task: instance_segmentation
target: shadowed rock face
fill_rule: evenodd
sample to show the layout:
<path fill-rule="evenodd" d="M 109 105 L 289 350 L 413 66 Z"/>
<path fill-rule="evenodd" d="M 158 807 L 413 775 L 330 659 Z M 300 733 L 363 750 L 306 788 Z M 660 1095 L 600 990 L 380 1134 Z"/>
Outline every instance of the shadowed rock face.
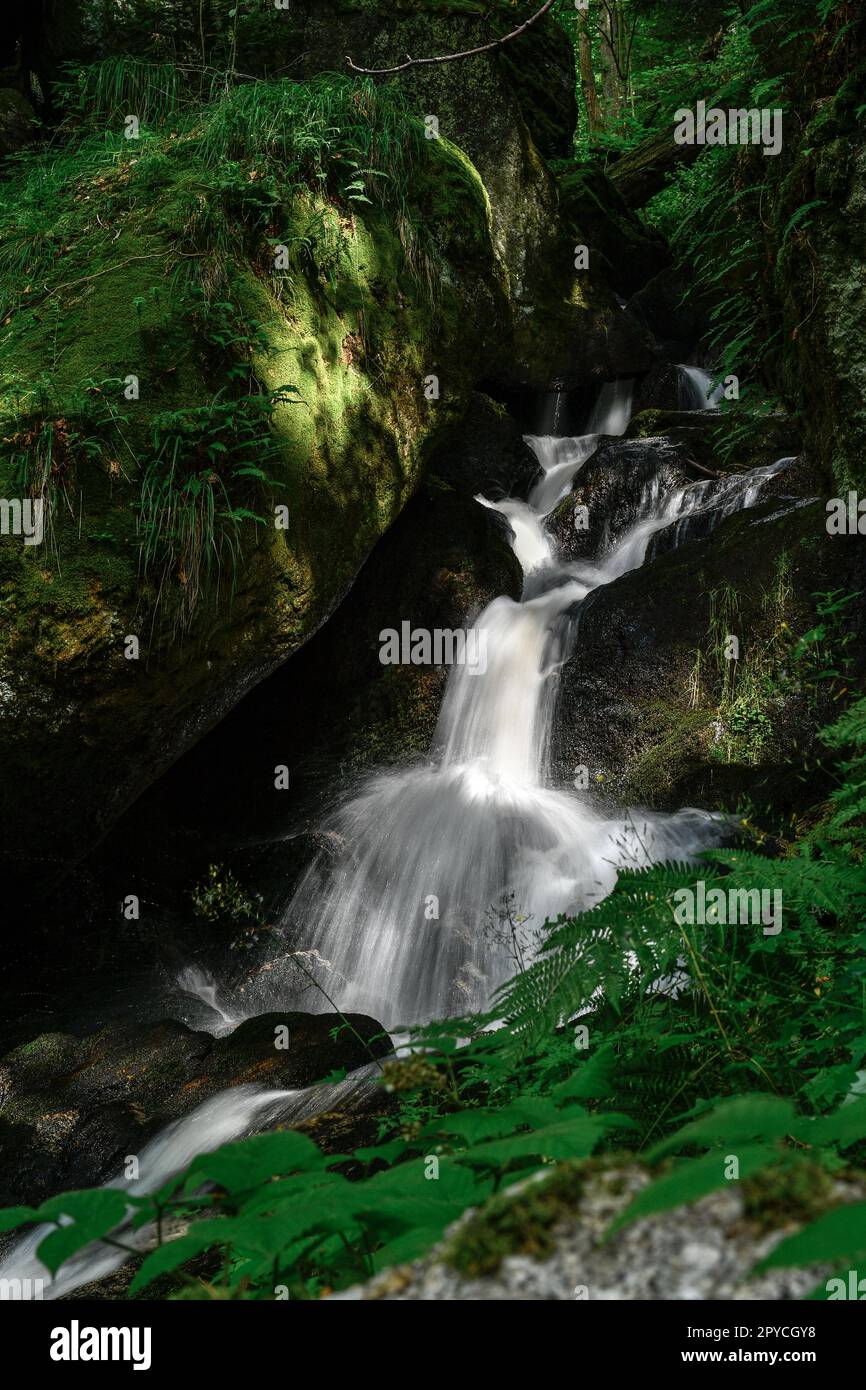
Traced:
<path fill-rule="evenodd" d="M 805 632 L 815 623 L 815 594 L 830 588 L 857 591 L 859 564 L 856 537 L 827 537 L 823 502 L 808 500 L 808 479 L 792 479 L 787 489 L 781 474 L 753 511 L 738 513 L 671 550 L 663 531 L 656 540 L 656 555 L 638 569 L 593 592 L 580 611 L 574 651 L 562 670 L 552 752 L 555 780 L 570 782 L 575 766 L 586 765 L 604 801 L 662 809 L 691 805 L 735 811 L 747 796 L 757 805 L 771 804 L 779 810 L 816 800 L 815 787 L 804 787 L 795 774 L 819 724 L 831 718 L 832 710 L 817 710 L 784 661 L 779 667 L 779 688 L 757 737 L 749 722 L 755 717 L 748 705 L 732 714 L 719 707 L 722 676 L 711 630 L 712 613 L 730 592 L 736 605 L 734 626 L 742 644 L 738 680 L 759 669 L 762 655 L 778 634 L 773 595 L 778 593 L 780 556 L 785 558 L 785 620 L 792 631 Z M 743 736 L 731 735 L 730 718 L 742 721 Z"/>
<path fill-rule="evenodd" d="M 862 138 L 862 110 L 866 88 L 866 66 L 861 59 L 835 93 L 813 103 L 811 117 L 790 152 L 789 174 L 774 191 L 770 240 L 776 260 L 774 284 L 781 302 L 784 327 L 781 336 L 781 386 L 799 406 L 806 444 L 823 471 L 828 496 L 853 488 L 866 489 L 866 341 L 862 308 L 866 252 L 866 150 Z M 804 257 L 785 232 L 805 197 L 816 200 L 808 236 L 815 253 Z"/>
<path fill-rule="evenodd" d="M 264 1014 L 241 1023 L 229 1036 L 218 1038 L 171 1020 L 140 1028 L 118 1025 L 81 1038 L 68 1033 L 45 1034 L 9 1053 L 0 1063 L 0 1204 L 37 1203 L 55 1193 L 104 1182 L 122 1172 L 126 1155 L 136 1155 L 158 1131 L 226 1088 L 253 1084 L 267 1091 L 300 1090 L 320 1081 L 339 1068 L 352 1071 L 391 1051 L 390 1039 L 374 1020 L 359 1015 L 347 1017 L 348 1028 L 339 1014 Z M 278 1029 L 287 1028 L 288 1047 L 276 1047 Z"/>

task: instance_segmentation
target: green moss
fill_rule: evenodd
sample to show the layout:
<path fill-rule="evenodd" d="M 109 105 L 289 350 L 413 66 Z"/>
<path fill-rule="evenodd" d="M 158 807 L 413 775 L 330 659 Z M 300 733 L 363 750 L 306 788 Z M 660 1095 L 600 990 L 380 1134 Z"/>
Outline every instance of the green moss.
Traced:
<path fill-rule="evenodd" d="M 538 1260 L 547 1259 L 554 1251 L 554 1229 L 559 1221 L 577 1212 L 583 1195 L 588 1172 L 598 1170 L 598 1162 L 586 1164 L 558 1166 L 553 1176 L 546 1180 L 532 1181 L 517 1194 L 501 1194 L 491 1199 L 464 1222 L 442 1251 L 441 1260 L 465 1278 L 478 1278 L 495 1274 L 506 1257 L 517 1254 L 528 1255 Z"/>
<path fill-rule="evenodd" d="M 0 724 L 11 823 L 36 846 L 46 833 L 45 807 L 55 808 L 51 834 L 73 854 L 94 833 L 75 803 L 75 787 L 91 790 L 95 817 L 114 814 L 151 761 L 158 736 L 162 758 L 174 756 L 193 727 L 201 731 L 249 681 L 277 665 L 319 627 L 348 589 L 367 554 L 404 508 L 437 441 L 460 417 L 503 314 L 504 295 L 495 270 L 485 191 L 469 160 L 447 141 L 425 142 L 407 115 L 405 159 L 394 152 L 401 119 L 384 98 L 369 109 L 395 170 L 394 193 L 360 204 L 341 193 L 349 175 L 326 154 L 301 184 L 240 150 L 238 164 L 215 170 L 208 154 L 215 116 L 146 134 L 137 150 L 117 135 L 86 139 L 60 178 L 48 159 L 36 164 L 9 204 L 36 229 L 28 246 L 11 213 L 1 228 L 0 255 L 18 264 L 17 298 L 0 329 L 0 433 L 13 444 L 0 460 L 0 495 L 16 496 L 14 452 L 38 422 L 79 423 L 84 401 L 100 400 L 111 418 L 59 476 L 53 547 L 25 547 L 11 537 L 0 548 L 0 675 L 7 689 Z M 142 478 L 153 450 L 154 420 L 206 408 L 219 391 L 225 399 L 238 372 L 266 391 L 290 385 L 298 394 L 273 412 L 272 487 L 239 504 L 261 517 L 277 502 L 289 505 L 289 530 L 241 521 L 241 551 L 199 602 L 182 647 L 174 638 L 170 603 L 183 597 L 184 573 L 141 573 L 138 513 Z M 205 305 L 230 299 L 233 343 L 216 340 Z M 283 277 L 273 271 L 273 249 L 285 236 L 292 247 L 291 266 Z M 295 108 L 320 110 L 321 83 L 307 96 L 284 84 Z M 122 642 L 128 633 L 141 640 L 141 662 L 126 661 Z M 441 399 L 427 401 L 423 383 L 430 373 L 441 377 Z M 139 377 L 139 400 L 126 401 L 122 386 L 129 373 Z M 190 270 L 205 300 L 190 301 Z M 340 78 L 338 106 L 353 86 Z"/>
<path fill-rule="evenodd" d="M 675 786 L 681 782 L 684 768 L 691 761 L 699 762 L 711 741 L 712 712 L 707 710 L 685 711 L 673 704 L 655 700 L 643 708 L 642 740 L 648 745 L 629 767 L 628 794 L 644 805 L 655 806 L 666 802 Z"/>
<path fill-rule="evenodd" d="M 806 1224 L 838 1204 L 839 1200 L 834 1194 L 834 1180 L 825 1169 L 816 1163 L 800 1159 L 786 1164 L 764 1169 L 742 1181 L 741 1188 L 745 1217 L 763 1232 L 776 1231 L 791 1223 Z"/>

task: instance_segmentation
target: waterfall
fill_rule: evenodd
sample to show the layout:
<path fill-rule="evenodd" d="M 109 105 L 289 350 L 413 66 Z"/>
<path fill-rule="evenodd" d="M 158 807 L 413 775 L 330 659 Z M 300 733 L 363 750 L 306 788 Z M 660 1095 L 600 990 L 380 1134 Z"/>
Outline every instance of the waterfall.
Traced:
<path fill-rule="evenodd" d="M 625 433 L 632 415 L 634 384 L 633 379 L 619 379 L 604 384 L 588 422 L 587 433 L 620 436 Z"/>
<path fill-rule="evenodd" d="M 213 980 L 194 969 L 182 974 L 179 984 L 208 1008 L 214 1032 L 224 1032 L 243 1017 L 275 1008 L 331 1009 L 331 1004 L 313 987 L 300 994 L 294 957 L 316 962 L 329 996 L 342 1010 L 369 1012 L 389 1029 L 487 1006 L 495 988 L 515 971 L 514 940 L 530 955 L 535 931 L 549 918 L 583 912 L 611 891 L 619 868 L 667 859 L 683 862 L 718 839 L 721 818 L 691 809 L 672 814 L 605 812 L 585 794 L 552 786 L 547 752 L 557 693 L 557 672 L 570 654 L 576 626 L 572 619 L 586 594 L 642 564 L 659 532 L 686 539 L 691 520 L 710 513 L 717 520 L 755 502 L 763 484 L 788 461 L 752 473 L 693 485 L 664 497 L 656 480 L 645 488 L 636 522 L 596 562 L 558 563 L 544 520 L 567 492 L 602 435 L 623 434 L 629 419 L 631 382 L 605 385 L 585 436 L 571 439 L 529 437 L 543 473 L 527 501 L 477 499 L 507 517 L 525 578 L 521 602 L 498 596 L 475 623 L 489 656 L 484 671 L 457 664 L 451 670 L 428 762 L 403 772 L 373 775 L 331 819 L 329 841 L 339 849 L 317 857 L 304 874 L 280 928 L 286 946 L 237 1007 L 222 1007 Z M 278 1121 L 287 1124 L 345 1103 L 374 1083 L 365 1067 L 337 1085 L 274 1093 L 243 1085 L 218 1095 L 163 1131 L 142 1150 L 139 1181 L 107 1184 L 134 1193 L 153 1192 L 200 1153 Z M 117 1269 L 125 1253 L 93 1245 L 67 1261 L 45 1293 L 56 1298 Z M 45 1278 L 35 1250 L 49 1228 L 41 1227 L 21 1239 L 0 1263 L 0 1278 Z M 154 1234 L 125 1227 L 116 1234 L 125 1244 L 144 1249 Z"/>
<path fill-rule="evenodd" d="M 679 375 L 681 405 L 684 410 L 691 411 L 718 409 L 724 396 L 724 388 L 721 384 L 713 389 L 714 376 L 702 369 L 694 366 L 681 365 L 677 368 Z"/>
<path fill-rule="evenodd" d="M 140 1180 L 130 1180 L 120 1177 L 105 1185 L 139 1195 L 156 1191 L 174 1175 L 187 1167 L 198 1154 L 250 1133 L 257 1122 L 262 1124 L 292 1096 L 293 1092 L 264 1092 L 250 1084 L 226 1091 L 197 1107 L 192 1113 L 168 1126 L 144 1148 L 139 1156 Z M 107 1246 L 90 1245 L 65 1262 L 55 1278 L 49 1283 L 46 1270 L 35 1254 L 39 1244 L 55 1227 L 44 1223 L 25 1235 L 0 1262 L 0 1278 L 41 1279 L 45 1281 L 45 1295 L 50 1298 L 59 1298 L 85 1283 L 104 1277 L 124 1263 L 126 1254 Z M 114 1233 L 115 1237 L 136 1248 L 144 1248 L 153 1232 L 136 1232 L 130 1227 Z"/>
<path fill-rule="evenodd" d="M 192 965 L 184 968 L 177 977 L 177 984 L 182 992 L 199 1001 L 204 1007 L 207 1021 L 206 1030 L 217 1036 L 228 1035 L 245 1018 L 245 1014 L 224 1009 L 219 1000 L 219 987 L 213 977 L 199 966 Z"/>
<path fill-rule="evenodd" d="M 451 670 L 428 763 L 404 771 L 374 775 L 333 817 L 328 827 L 339 852 L 317 857 L 305 873 L 280 926 L 287 946 L 283 972 L 276 964 L 268 970 L 269 1001 L 258 999 L 257 1008 L 273 1007 L 291 994 L 291 948 L 314 951 L 331 965 L 323 985 L 342 1009 L 370 1013 L 390 1028 L 487 1005 L 494 990 L 514 971 L 513 948 L 497 924 L 521 920 L 527 943 L 547 918 L 584 911 L 610 891 L 621 865 L 665 856 L 684 860 L 718 836 L 718 819 L 692 810 L 673 815 L 640 814 L 639 834 L 630 832 L 625 813 L 604 814 L 584 793 L 553 787 L 547 755 L 557 691 L 557 671 L 570 653 L 572 617 L 587 593 L 642 563 L 652 536 L 673 521 L 672 504 L 650 491 L 638 521 L 599 562 L 561 566 L 544 524 L 603 435 L 625 432 L 633 385 L 608 383 L 591 417 L 592 433 L 575 439 L 529 437 L 543 473 L 527 501 L 477 499 L 507 517 L 525 577 L 523 599 L 496 598 L 475 623 L 489 655 L 485 672 L 458 665 Z M 308 991 L 302 1006 L 327 1008 Z"/>

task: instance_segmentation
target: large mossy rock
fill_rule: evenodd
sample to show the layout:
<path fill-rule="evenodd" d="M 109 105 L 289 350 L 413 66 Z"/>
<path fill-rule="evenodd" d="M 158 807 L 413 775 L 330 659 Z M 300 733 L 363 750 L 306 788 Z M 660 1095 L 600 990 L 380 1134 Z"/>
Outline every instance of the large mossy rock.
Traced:
<path fill-rule="evenodd" d="M 246 358 L 265 388 L 290 384 L 296 393 L 272 417 L 278 456 L 266 466 L 274 487 L 254 508 L 265 524 L 241 516 L 242 548 L 179 636 L 171 615 L 188 597 L 189 576 L 180 570 L 154 578 L 142 564 L 138 519 L 142 498 L 141 456 L 160 417 L 204 408 L 226 389 L 226 368 L 165 272 L 178 262 L 177 229 L 204 171 L 190 142 L 162 145 L 144 158 L 83 170 L 57 201 L 60 230 L 87 198 L 114 199 L 112 223 L 93 231 L 92 271 L 61 279 L 62 261 L 47 291 L 6 318 L 0 337 L 0 414 L 3 420 L 0 497 L 21 495 L 20 454 L 29 449 L 31 463 L 47 431 L 54 448 L 47 485 L 53 495 L 52 530 L 41 547 L 4 534 L 0 547 L 0 726 L 2 863 L 5 882 L 40 889 L 91 845 L 141 789 L 224 715 L 249 688 L 299 648 L 339 604 L 367 555 L 411 498 L 434 445 L 463 414 L 480 366 L 495 356 L 504 335 L 505 299 L 491 241 L 485 191 L 468 160 L 443 139 L 425 148 L 410 194 L 435 244 L 435 291 L 409 268 L 395 220 L 377 206 L 352 205 L 351 214 L 312 192 L 292 205 L 293 224 L 323 228 L 309 258 L 279 285 L 259 260 L 233 259 L 232 292 L 250 332 Z M 110 452 L 89 447 L 83 417 L 95 398 L 125 420 Z M 441 399 L 427 400 L 423 383 L 431 373 L 441 375 Z M 123 383 L 131 372 L 138 378 L 139 399 L 125 401 Z M 273 525 L 276 504 L 289 507 L 289 530 Z M 129 636 L 139 639 L 139 659 L 127 659 Z"/>
<path fill-rule="evenodd" d="M 616 1158 L 557 1165 L 504 1189 L 461 1217 L 432 1251 L 422 1259 L 385 1269 L 368 1283 L 330 1297 L 341 1300 L 506 1301 L 696 1301 L 783 1300 L 806 1298 L 833 1270 L 829 1265 L 755 1271 L 780 1242 L 831 1210 L 863 1200 L 863 1175 L 856 1170 L 842 1171 L 831 1177 L 815 1164 L 777 1166 L 674 1209 L 635 1217 L 616 1230 L 614 1223 L 653 1181 L 653 1173 L 632 1158 Z"/>
<path fill-rule="evenodd" d="M 861 65 L 844 83 L 837 94 L 822 101 L 802 133 L 794 157 L 774 200 L 774 234 L 778 250 L 774 280 L 783 311 L 781 378 L 787 394 L 800 405 L 805 437 L 811 453 L 823 466 L 828 496 L 852 488 L 866 492 L 866 324 L 863 307 L 866 296 L 866 148 L 862 136 L 862 114 L 866 100 L 866 66 Z"/>
<path fill-rule="evenodd" d="M 620 266 L 625 245 L 634 264 L 627 279 L 633 289 L 665 262 L 664 253 L 606 184 L 607 202 L 591 207 L 592 235 L 608 249 L 588 271 L 575 272 L 572 219 L 561 214 L 557 184 L 546 161 L 570 157 L 576 121 L 574 55 L 571 41 L 550 15 L 504 48 L 456 62 L 418 66 L 381 80 L 397 83 L 420 118 L 435 116 L 441 133 L 464 150 L 479 172 L 489 199 L 494 244 L 506 277 L 511 311 L 508 351 L 502 366 L 488 365 L 488 378 L 542 388 L 560 380 L 576 382 L 646 371 L 651 362 L 650 338 L 638 321 L 622 313 L 606 277 Z M 297 0 L 286 23 L 287 40 L 303 74 L 346 69 L 346 55 L 365 68 L 385 68 L 405 62 L 405 56 L 436 56 L 478 48 L 518 26 L 510 0 L 332 0 Z M 636 246 L 641 250 L 640 264 L 633 260 Z"/>
<path fill-rule="evenodd" d="M 13 1050 L 0 1063 L 0 1206 L 38 1202 L 52 1194 L 104 1182 L 122 1173 L 127 1156 L 138 1155 L 156 1133 L 230 1087 L 251 1086 L 269 1091 L 294 1091 L 314 1085 L 338 1069 L 352 1071 L 390 1053 L 391 1041 L 376 1021 L 361 1015 L 274 1013 L 250 1018 L 221 1039 L 171 1020 L 145 1026 L 113 1024 L 82 1038 L 69 1033 L 47 1033 Z"/>
<path fill-rule="evenodd" d="M 174 130 L 156 126 L 138 148 L 109 132 L 105 159 L 83 145 L 37 226 L 49 271 L 24 275 L 0 330 L 0 496 L 16 498 L 24 488 L 52 499 L 50 533 L 41 547 L 4 534 L 0 543 L 0 757 L 2 765 L 0 868 L 8 886 L 28 893 L 49 887 L 103 835 L 130 802 L 261 680 L 302 647 L 341 603 L 369 552 L 400 515 L 440 442 L 452 441 L 477 388 L 535 388 L 644 371 L 652 362 L 651 340 L 620 307 L 601 270 L 574 271 L 573 228 L 559 215 L 556 184 L 542 156 L 564 153 L 573 131 L 573 60 L 568 40 L 547 21 L 502 54 L 412 71 L 401 79 L 401 120 L 438 115 L 439 139 L 419 139 L 376 203 L 351 197 L 352 171 L 331 148 L 331 182 L 278 174 L 260 169 L 261 128 L 238 153 L 246 87 L 225 99 L 232 110 Z M 447 52 L 489 38 L 488 25 L 513 24 L 513 10 L 469 4 L 299 3 L 268 16 L 269 62 L 320 82 L 310 108 L 350 124 L 391 99 L 392 89 L 325 80 L 339 111 L 321 103 L 321 72 L 344 67 L 346 53 L 371 66 L 402 52 Z M 180 421 L 226 401 L 229 368 L 272 390 L 291 388 L 271 420 L 278 452 L 256 497 L 226 500 L 219 472 L 202 472 L 203 510 L 240 518 L 217 558 L 210 551 L 202 513 L 158 513 L 169 532 L 185 525 L 193 539 L 159 571 L 142 550 L 154 521 L 140 459 Z M 181 292 L 187 265 L 203 258 L 202 276 L 230 280 L 234 320 L 215 338 Z M 217 184 L 207 140 L 214 121 L 231 156 Z M 540 84 L 559 94 L 539 123 L 528 119 Z M 291 250 L 289 275 L 273 274 L 273 251 L 282 236 Z M 234 232 L 206 240 L 226 208 Z M 406 136 L 385 117 L 383 148 Z M 289 508 L 289 530 L 271 525 L 278 504 Z M 285 112 L 300 108 L 285 81 Z M 189 567 L 187 549 L 212 562 Z M 124 395 L 132 376 L 139 395 Z"/>

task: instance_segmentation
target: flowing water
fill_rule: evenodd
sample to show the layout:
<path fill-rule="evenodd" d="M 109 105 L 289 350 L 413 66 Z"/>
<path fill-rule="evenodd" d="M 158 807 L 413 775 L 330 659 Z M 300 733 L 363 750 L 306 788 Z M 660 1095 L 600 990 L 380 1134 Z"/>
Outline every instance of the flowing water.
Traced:
<path fill-rule="evenodd" d="M 333 1006 L 316 989 L 299 996 L 295 960 L 311 962 L 331 1000 L 343 1010 L 371 1013 L 392 1032 L 401 1025 L 486 1007 L 494 991 L 515 969 L 515 925 L 525 918 L 537 927 L 561 913 L 574 914 L 589 908 L 612 889 L 619 867 L 668 858 L 684 861 L 719 838 L 720 819 L 692 809 L 669 815 L 604 811 L 584 792 L 552 785 L 548 749 L 561 666 L 572 652 L 576 615 L 586 594 L 642 564 L 656 535 L 677 526 L 672 540 L 687 538 L 690 518 L 711 512 L 716 520 L 752 503 L 774 469 L 694 485 L 663 496 L 658 483 L 648 485 L 636 509 L 634 524 L 597 561 L 562 564 L 544 524 L 603 435 L 623 434 L 630 418 L 631 382 L 606 387 L 582 437 L 528 439 L 541 465 L 528 501 L 477 499 L 501 513 L 511 528 L 512 544 L 524 571 L 524 593 L 519 601 L 499 596 L 477 617 L 483 666 L 456 665 L 451 670 L 428 763 L 400 772 L 372 776 L 327 825 L 330 846 L 307 870 L 280 927 L 286 945 L 282 957 L 268 963 L 267 984 L 252 989 L 239 1001 L 221 1004 L 215 981 L 187 970 L 180 984 L 210 1010 L 213 1032 L 226 1032 L 243 1017 L 273 1008 L 329 1009 Z M 272 1121 L 274 1113 L 295 1118 L 335 1103 L 332 1087 L 267 1094 L 241 1086 L 206 1103 L 166 1130 L 142 1152 L 140 1182 L 126 1184 L 132 1193 L 155 1189 L 196 1154 Z M 114 1270 L 124 1256 L 98 1247 L 79 1253 L 49 1288 L 52 1297 Z M 0 1276 L 37 1277 L 45 1273 L 34 1258 L 43 1231 L 24 1238 L 0 1265 Z M 371 1084 L 362 1071 L 342 1085 L 348 1089 Z M 521 923 L 529 951 L 533 928 Z"/>
<path fill-rule="evenodd" d="M 307 869 L 281 926 L 287 944 L 294 943 L 327 963 L 324 986 L 341 1008 L 370 1014 L 390 1028 L 488 1005 L 494 990 L 514 971 L 514 923 L 526 918 L 537 929 L 548 917 L 584 911 L 611 890 L 619 866 L 668 857 L 685 860 L 718 837 L 719 819 L 691 809 L 674 815 L 609 813 L 597 807 L 587 794 L 553 786 L 547 753 L 562 661 L 568 659 L 578 607 L 589 592 L 642 564 L 652 538 L 687 513 L 715 505 L 710 488 L 716 487 L 719 514 L 750 502 L 762 480 L 696 485 L 664 498 L 656 484 L 646 490 L 633 525 L 599 561 L 564 565 L 558 560 L 544 520 L 566 494 L 602 435 L 623 434 L 629 419 L 632 383 L 618 382 L 606 387 L 589 423 L 592 431 L 579 438 L 529 438 L 542 472 L 527 501 L 477 499 L 506 517 L 526 580 L 521 601 L 499 596 L 477 618 L 476 629 L 487 658 L 484 670 L 456 665 L 451 670 L 428 764 L 372 777 L 328 824 L 330 847 Z M 289 952 L 285 972 L 270 968 L 266 996 L 251 996 L 254 1011 L 285 1004 L 292 964 Z M 304 1007 L 328 1008 L 327 1000 L 307 996 Z M 518 927 L 528 947 L 535 928 L 524 923 Z"/>
<path fill-rule="evenodd" d="M 138 1196 L 154 1192 L 187 1167 L 198 1155 L 276 1124 L 298 1123 L 323 1110 L 355 1104 L 375 1088 L 376 1064 L 370 1064 L 336 1084 L 296 1090 L 266 1091 L 254 1085 L 238 1085 L 204 1102 L 186 1116 L 170 1124 L 142 1149 L 138 1156 L 140 1177 L 132 1180 L 120 1175 L 104 1186 Z M 124 1251 L 102 1244 L 89 1245 L 65 1262 L 55 1278 L 48 1281 L 47 1272 L 36 1253 L 41 1241 L 56 1227 L 46 1224 L 33 1228 L 0 1261 L 0 1279 L 44 1280 L 44 1298 L 57 1299 L 95 1280 L 103 1279 L 124 1264 L 128 1257 Z M 130 1222 L 112 1232 L 114 1238 L 128 1248 L 144 1251 L 155 1244 L 156 1232 L 151 1225 L 135 1230 Z"/>
<path fill-rule="evenodd" d="M 724 395 L 724 388 L 721 384 L 713 389 L 714 376 L 702 369 L 692 366 L 681 365 L 678 369 L 680 377 L 681 408 L 688 411 L 719 409 Z"/>

